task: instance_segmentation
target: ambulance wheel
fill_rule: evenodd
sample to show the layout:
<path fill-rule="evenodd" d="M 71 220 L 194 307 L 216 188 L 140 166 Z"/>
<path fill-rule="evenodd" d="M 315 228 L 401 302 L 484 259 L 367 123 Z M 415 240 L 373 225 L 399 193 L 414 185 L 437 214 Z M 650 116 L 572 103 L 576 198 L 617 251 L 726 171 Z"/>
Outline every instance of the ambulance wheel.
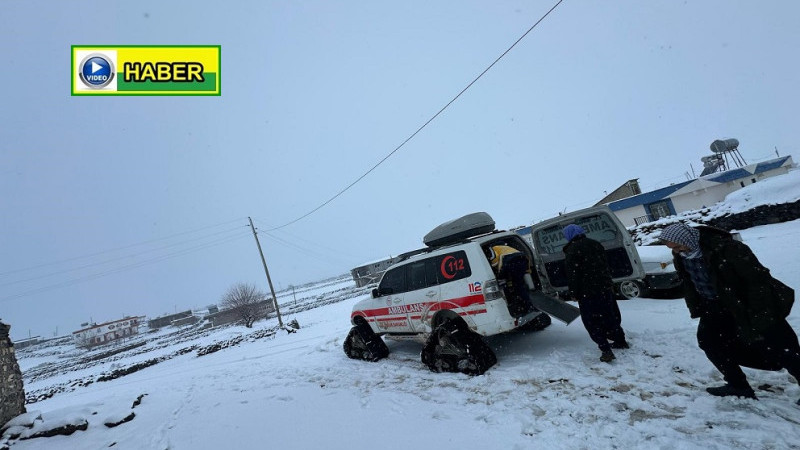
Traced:
<path fill-rule="evenodd" d="M 346 355 L 352 359 L 359 359 L 369 361 L 377 361 L 388 356 L 389 350 L 382 338 L 373 332 L 367 323 L 363 323 L 352 327 L 343 343 L 343 348 Z"/>
<path fill-rule="evenodd" d="M 469 330 L 460 318 L 445 321 L 436 327 L 429 337 L 421 353 L 421 361 L 433 372 L 446 372 L 463 373 L 469 375 L 481 375 L 497 362 L 495 354 L 479 335 Z"/>
<path fill-rule="evenodd" d="M 642 283 L 636 280 L 628 280 L 622 282 L 618 284 L 617 289 L 621 298 L 626 300 L 641 297 L 646 295 L 646 289 Z"/>

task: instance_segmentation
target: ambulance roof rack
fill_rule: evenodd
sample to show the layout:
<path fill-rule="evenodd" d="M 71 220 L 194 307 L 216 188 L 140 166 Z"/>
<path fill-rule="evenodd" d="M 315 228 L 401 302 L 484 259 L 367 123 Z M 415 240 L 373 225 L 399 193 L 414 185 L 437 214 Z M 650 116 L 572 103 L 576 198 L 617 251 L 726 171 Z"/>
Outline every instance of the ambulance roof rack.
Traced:
<path fill-rule="evenodd" d="M 491 216 L 485 212 L 477 212 L 468 214 L 453 220 L 443 223 L 436 227 L 424 236 L 423 243 L 429 247 L 435 247 L 458 242 L 477 235 L 489 233 L 495 230 L 495 223 Z"/>

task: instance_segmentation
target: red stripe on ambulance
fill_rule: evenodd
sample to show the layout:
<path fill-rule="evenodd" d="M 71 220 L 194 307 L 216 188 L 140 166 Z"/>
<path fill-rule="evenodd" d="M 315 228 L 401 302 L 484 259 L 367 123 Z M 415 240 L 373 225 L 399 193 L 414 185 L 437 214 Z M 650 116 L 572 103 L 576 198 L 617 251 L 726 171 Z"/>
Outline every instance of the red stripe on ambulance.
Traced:
<path fill-rule="evenodd" d="M 445 302 L 424 302 L 405 305 L 378 308 L 359 311 L 354 311 L 350 318 L 361 315 L 368 317 L 382 317 L 378 320 L 397 320 L 406 316 L 397 316 L 398 313 L 410 313 L 423 311 L 430 305 L 430 312 L 446 309 L 464 308 L 476 305 L 486 304 L 482 294 L 477 294 L 458 298 L 450 299 Z M 463 314 L 476 314 L 486 312 L 486 308 L 481 310 L 467 312 Z M 387 316 L 392 317 L 384 319 L 383 316 Z M 420 318 L 421 315 L 413 317 Z"/>

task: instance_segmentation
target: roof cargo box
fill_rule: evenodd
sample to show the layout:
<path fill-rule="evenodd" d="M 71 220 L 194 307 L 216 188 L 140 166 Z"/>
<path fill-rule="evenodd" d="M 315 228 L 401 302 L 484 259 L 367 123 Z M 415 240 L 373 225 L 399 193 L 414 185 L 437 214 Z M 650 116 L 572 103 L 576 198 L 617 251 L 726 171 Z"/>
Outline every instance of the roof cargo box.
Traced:
<path fill-rule="evenodd" d="M 475 212 L 444 223 L 438 226 L 424 236 L 423 242 L 426 246 L 433 247 L 457 242 L 470 237 L 491 232 L 495 230 L 495 223 L 491 216 L 485 212 Z"/>

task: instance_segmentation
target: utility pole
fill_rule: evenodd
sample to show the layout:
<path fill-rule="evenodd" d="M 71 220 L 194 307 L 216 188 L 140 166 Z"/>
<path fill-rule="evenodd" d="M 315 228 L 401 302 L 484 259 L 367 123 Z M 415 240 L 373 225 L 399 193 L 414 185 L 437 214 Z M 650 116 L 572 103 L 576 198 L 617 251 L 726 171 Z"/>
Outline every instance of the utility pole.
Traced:
<path fill-rule="evenodd" d="M 251 218 L 248 217 L 253 234 L 255 239 L 265 272 L 270 290 L 271 294 L 272 294 L 273 302 L 279 323 L 279 327 L 282 329 L 284 328 L 281 317 L 277 300 L 271 279 L 267 266 L 260 243 Z"/>

